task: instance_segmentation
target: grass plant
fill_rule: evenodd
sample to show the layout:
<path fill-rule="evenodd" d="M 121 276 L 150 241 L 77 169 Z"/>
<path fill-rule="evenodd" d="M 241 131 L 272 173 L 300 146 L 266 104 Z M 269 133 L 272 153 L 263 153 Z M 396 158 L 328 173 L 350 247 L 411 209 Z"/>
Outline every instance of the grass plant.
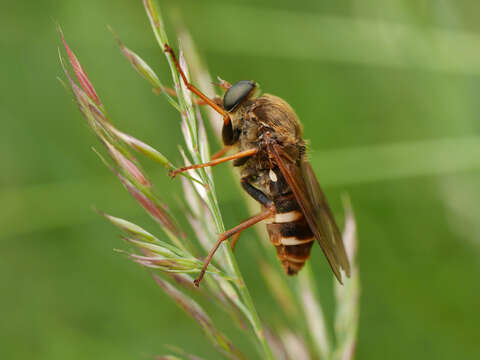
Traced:
<path fill-rule="evenodd" d="M 214 244 L 219 233 L 224 232 L 225 228 L 211 170 L 206 168 L 191 171 L 181 177 L 186 220 L 193 231 L 184 231 L 159 194 L 154 184 L 137 159 L 137 152 L 168 170 L 175 170 L 175 165 L 158 150 L 116 127 L 85 71 L 59 28 L 60 34 L 71 70 L 60 51 L 60 62 L 66 77 L 65 84 L 105 150 L 95 150 L 105 164 L 120 181 L 128 192 L 160 227 L 160 234 L 152 234 L 130 221 L 113 215 L 100 212 L 105 218 L 122 231 L 128 250 L 118 250 L 133 261 L 150 270 L 155 281 L 165 293 L 199 325 L 214 349 L 227 359 L 248 359 L 251 349 L 242 349 L 230 339 L 229 329 L 219 329 L 215 321 L 219 312 L 225 312 L 257 351 L 258 359 L 352 359 L 354 355 L 358 323 L 359 285 L 358 267 L 355 263 L 356 227 L 351 205 L 346 201 L 344 239 L 353 268 L 351 279 L 345 279 L 345 286 L 334 285 L 336 304 L 334 334 L 330 334 L 316 289 L 314 278 L 308 265 L 294 281 L 293 287 L 275 261 L 271 246 L 256 259 L 270 291 L 284 317 L 274 324 L 267 324 L 261 320 L 253 299 L 228 242 L 224 242 L 215 256 L 199 289 L 193 287 L 193 280 L 202 267 L 202 259 Z M 144 60 L 117 38 L 121 51 L 132 66 L 152 87 L 155 93 L 160 94 L 178 111 L 180 127 L 185 139 L 180 151 L 186 165 L 206 162 L 211 158 L 204 117 L 206 113 L 214 132 L 218 134 L 218 116 L 200 109 L 190 91 L 184 86 L 170 57 L 165 54 L 171 72 L 173 91 L 167 86 Z M 208 95 L 213 93 L 210 77 L 197 54 L 192 41 L 185 29 L 179 31 L 180 45 L 179 59 L 182 68 Z M 142 0 L 160 50 L 166 44 L 170 44 L 159 7 L 151 0 Z M 172 354 L 159 357 L 159 359 L 199 359 L 191 354 L 196 350 L 169 348 Z M 202 303 L 207 297 L 214 305 L 215 311 L 208 312 Z M 186 233 L 196 234 L 193 238 Z"/>

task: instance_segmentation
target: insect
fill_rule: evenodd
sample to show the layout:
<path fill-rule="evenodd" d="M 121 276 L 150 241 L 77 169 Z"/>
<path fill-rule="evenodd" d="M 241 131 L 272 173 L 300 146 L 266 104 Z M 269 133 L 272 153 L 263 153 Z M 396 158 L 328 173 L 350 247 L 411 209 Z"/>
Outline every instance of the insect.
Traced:
<path fill-rule="evenodd" d="M 222 139 L 226 147 L 218 153 L 223 155 L 231 146 L 239 149 L 235 155 L 214 158 L 209 162 L 180 168 L 170 173 L 173 177 L 181 172 L 203 167 L 214 166 L 227 161 L 233 161 L 233 166 L 240 168 L 242 188 L 261 205 L 261 212 L 229 230 L 219 235 L 218 239 L 206 258 L 202 269 L 194 284 L 199 285 L 214 254 L 222 242 L 233 236 L 237 238 L 242 231 L 261 221 L 265 221 L 270 240 L 276 248 L 278 258 L 286 274 L 291 275 L 297 274 L 309 257 L 312 245 L 317 240 L 336 278 L 342 283 L 341 269 L 350 277 L 350 267 L 340 232 L 327 202 L 326 198 L 306 157 L 306 147 L 302 135 L 302 127 L 294 111 L 287 102 L 276 96 L 268 94 L 256 96 L 257 84 L 253 81 L 240 81 L 232 85 L 224 81 L 221 86 L 226 90 L 222 98 L 210 99 L 188 81 L 180 66 L 173 50 L 169 45 L 165 44 L 165 52 L 169 53 L 186 87 L 200 98 L 204 104 L 209 105 L 223 117 Z"/>

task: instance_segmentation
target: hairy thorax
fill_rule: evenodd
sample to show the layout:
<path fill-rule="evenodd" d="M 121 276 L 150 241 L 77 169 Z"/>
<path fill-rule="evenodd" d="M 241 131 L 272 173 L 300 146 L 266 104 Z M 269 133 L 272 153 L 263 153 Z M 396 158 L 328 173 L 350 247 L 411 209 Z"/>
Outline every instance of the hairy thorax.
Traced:
<path fill-rule="evenodd" d="M 304 149 L 304 142 L 301 137 L 302 133 L 301 126 L 293 109 L 284 100 L 272 95 L 267 94 L 245 103 L 235 114 L 232 119 L 234 126 L 239 132 L 238 143 L 238 150 L 242 151 L 258 147 L 259 153 L 235 165 L 241 167 L 241 177 L 248 177 L 252 184 L 271 197 L 287 189 L 283 177 L 273 161 L 268 154 L 266 138 L 266 133 L 278 143 L 294 161 L 299 159 L 303 155 Z"/>

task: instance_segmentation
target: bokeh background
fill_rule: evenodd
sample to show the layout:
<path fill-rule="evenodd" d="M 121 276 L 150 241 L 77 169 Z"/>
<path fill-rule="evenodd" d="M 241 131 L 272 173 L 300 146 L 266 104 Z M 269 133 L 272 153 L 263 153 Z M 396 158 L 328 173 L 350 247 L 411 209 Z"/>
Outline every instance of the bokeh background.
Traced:
<path fill-rule="evenodd" d="M 256 79 L 265 91 L 279 95 L 292 104 L 304 124 L 306 137 L 311 139 L 312 162 L 336 213 L 341 218 L 340 194 L 348 191 L 356 211 L 359 231 L 359 258 L 362 290 L 357 359 L 479 359 L 480 285 L 480 124 L 480 3 L 467 0 L 407 1 L 396 0 L 304 1 L 273 0 L 159 1 L 166 19 L 183 18 L 212 73 L 228 80 Z M 0 258 L 0 358 L 5 359 L 144 359 L 164 352 L 163 343 L 179 345 L 209 359 L 216 358 L 198 327 L 161 292 L 147 272 L 111 250 L 123 246 L 112 226 L 91 210 L 93 206 L 157 230 L 90 149 L 99 144 L 56 77 L 61 75 L 57 52 L 59 42 L 54 22 L 58 20 L 118 127 L 150 143 L 180 163 L 177 147 L 182 141 L 177 115 L 164 99 L 154 95 L 123 58 L 106 26 L 111 25 L 128 45 L 150 63 L 164 80 L 169 79 L 166 62 L 154 39 L 140 0 L 94 1 L 42 0 L 5 2 L 0 13 Z M 239 245 L 236 254 L 258 307 L 266 320 L 282 316 L 270 303 L 251 255 L 256 246 L 253 231 Z M 227 226 L 232 226 L 248 214 L 238 194 L 231 192 L 229 171 L 225 167 L 214 170 Z M 312 261 L 329 319 L 332 315 L 331 278 L 317 246 Z M 144 160 L 145 167 L 152 171 L 163 198 L 174 208 L 180 187 L 167 179 L 165 172 Z"/>

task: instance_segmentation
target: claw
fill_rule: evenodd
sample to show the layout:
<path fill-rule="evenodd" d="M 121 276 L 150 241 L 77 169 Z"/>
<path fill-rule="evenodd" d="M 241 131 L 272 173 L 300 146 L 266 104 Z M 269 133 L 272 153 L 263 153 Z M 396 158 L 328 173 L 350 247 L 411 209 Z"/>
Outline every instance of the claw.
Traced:
<path fill-rule="evenodd" d="M 226 91 L 227 90 L 231 87 L 231 85 L 228 81 L 224 80 L 218 76 L 218 78 L 217 76 L 218 82 L 212 82 L 212 84 L 221 88 Z"/>
<path fill-rule="evenodd" d="M 172 178 L 173 180 L 178 174 L 179 173 L 182 171 L 175 170 L 171 170 L 168 172 L 168 176 Z"/>

